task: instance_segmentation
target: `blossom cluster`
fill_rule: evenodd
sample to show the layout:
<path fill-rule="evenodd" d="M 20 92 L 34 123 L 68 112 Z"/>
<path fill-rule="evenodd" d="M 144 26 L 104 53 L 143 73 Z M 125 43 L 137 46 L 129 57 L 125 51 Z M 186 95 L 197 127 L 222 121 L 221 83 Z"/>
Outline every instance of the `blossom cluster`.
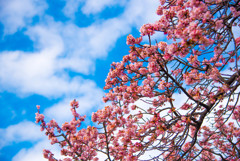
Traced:
<path fill-rule="evenodd" d="M 81 123 L 86 118 L 77 114 L 78 103 L 75 99 L 71 104 L 73 117 L 72 121 L 64 123 L 61 127 L 53 120 L 48 123 L 44 122 L 44 117 L 40 112 L 36 113 L 36 122 L 41 123 L 41 127 L 53 144 L 59 143 L 62 148 L 62 154 L 76 160 L 98 160 L 97 153 L 103 153 L 107 160 L 124 160 L 129 161 L 140 160 L 143 155 L 153 151 L 158 151 L 148 160 L 180 160 L 184 161 L 191 160 L 240 160 L 240 129 L 239 122 L 240 115 L 239 96 L 240 77 L 239 60 L 240 38 L 235 36 L 233 32 L 233 26 L 239 30 L 240 24 L 240 2 L 236 0 L 161 0 L 156 12 L 160 19 L 154 23 L 149 23 L 142 26 L 140 30 L 141 35 L 138 39 L 129 34 L 126 44 L 130 46 L 129 54 L 125 55 L 121 62 L 113 62 L 109 73 L 105 81 L 106 83 L 104 88 L 107 92 L 102 101 L 110 103 L 105 107 L 92 114 L 92 121 L 97 125 L 81 129 Z M 155 45 L 151 41 L 152 35 L 156 35 L 160 32 L 164 33 L 171 43 L 156 40 Z M 51 151 L 44 150 L 44 156 L 50 160 L 55 160 Z M 141 44 L 144 36 L 148 36 L 150 44 Z M 142 102 L 141 106 L 137 102 Z"/>

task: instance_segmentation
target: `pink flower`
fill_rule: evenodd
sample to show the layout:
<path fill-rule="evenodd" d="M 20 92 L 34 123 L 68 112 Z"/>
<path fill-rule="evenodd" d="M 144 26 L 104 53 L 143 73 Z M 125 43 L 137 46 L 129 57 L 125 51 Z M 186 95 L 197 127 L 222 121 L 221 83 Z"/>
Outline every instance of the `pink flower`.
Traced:
<path fill-rule="evenodd" d="M 126 75 L 122 76 L 122 78 L 123 82 L 127 82 L 128 81 L 128 77 L 129 76 Z"/>
<path fill-rule="evenodd" d="M 160 0 L 160 4 L 163 5 L 165 4 L 166 0 Z"/>
<path fill-rule="evenodd" d="M 167 47 L 167 43 L 165 42 L 159 42 L 158 44 L 158 48 L 163 51 L 165 51 L 166 47 Z"/>
<path fill-rule="evenodd" d="M 240 37 L 239 37 L 235 39 L 236 45 L 237 46 L 239 46 L 240 44 Z"/>
<path fill-rule="evenodd" d="M 157 15 L 162 15 L 163 13 L 163 7 L 162 6 L 158 6 L 157 10 L 156 11 Z"/>
<path fill-rule="evenodd" d="M 39 110 L 40 109 L 40 105 L 36 105 L 37 109 Z"/>
<path fill-rule="evenodd" d="M 72 107 L 77 108 L 79 107 L 78 101 L 77 101 L 74 99 L 70 104 Z"/>
<path fill-rule="evenodd" d="M 169 61 L 173 59 L 172 55 L 168 54 L 170 53 L 165 53 L 163 57 L 166 61 Z"/>
<path fill-rule="evenodd" d="M 142 37 L 140 37 L 136 39 L 130 34 L 127 36 L 127 40 L 126 44 L 129 45 L 139 44 L 142 40 Z"/>
<path fill-rule="evenodd" d="M 135 43 L 135 39 L 130 33 L 127 37 L 127 41 L 126 44 L 129 45 L 134 45 Z"/>
<path fill-rule="evenodd" d="M 212 16 L 213 15 L 209 12 L 211 11 L 207 11 L 204 15 L 205 16 L 203 16 L 205 20 L 209 20 Z"/>
<path fill-rule="evenodd" d="M 165 82 L 163 79 L 158 86 L 158 87 L 160 90 L 164 90 L 165 88 L 166 83 Z"/>
<path fill-rule="evenodd" d="M 191 105 L 186 103 L 185 104 L 184 103 L 182 107 L 181 105 L 181 109 L 186 110 L 190 109 L 191 107 Z"/>
<path fill-rule="evenodd" d="M 140 74 L 144 75 L 148 73 L 148 70 L 145 68 L 140 68 L 139 70 Z"/>
<path fill-rule="evenodd" d="M 140 29 L 140 31 L 142 36 L 149 35 L 153 35 L 155 33 L 154 28 L 152 24 L 147 24 L 143 25 Z"/>
<path fill-rule="evenodd" d="M 43 114 L 35 113 L 36 115 L 35 120 L 36 118 L 36 123 L 40 123 L 39 122 L 44 120 L 44 115 Z"/>
<path fill-rule="evenodd" d="M 178 74 L 183 70 L 181 69 L 177 69 L 173 71 L 172 72 L 174 76 L 178 76 Z"/>
<path fill-rule="evenodd" d="M 237 11 L 236 8 L 232 7 L 230 7 L 230 11 L 232 12 L 234 18 L 235 17 L 236 17 L 240 15 L 240 11 Z"/>
<path fill-rule="evenodd" d="M 64 158 L 63 161 L 72 161 L 72 159 L 68 158 Z"/>
<path fill-rule="evenodd" d="M 217 67 L 221 67 L 223 64 L 219 62 L 218 62 L 214 65 Z"/>
<path fill-rule="evenodd" d="M 217 20 L 215 23 L 216 26 L 215 27 L 216 31 L 217 30 L 223 27 L 223 20 Z"/>
<path fill-rule="evenodd" d="M 58 139 L 56 137 L 52 137 L 51 140 L 52 140 L 51 143 L 52 145 L 56 143 L 58 143 Z"/>
<path fill-rule="evenodd" d="M 104 103 L 105 103 L 110 99 L 108 97 L 104 97 L 102 98 Z"/>
<path fill-rule="evenodd" d="M 92 121 L 95 122 L 97 121 L 98 115 L 97 114 L 93 112 L 92 115 Z"/>
<path fill-rule="evenodd" d="M 190 148 L 191 144 L 191 142 L 186 143 L 183 147 L 183 150 L 186 151 Z"/>

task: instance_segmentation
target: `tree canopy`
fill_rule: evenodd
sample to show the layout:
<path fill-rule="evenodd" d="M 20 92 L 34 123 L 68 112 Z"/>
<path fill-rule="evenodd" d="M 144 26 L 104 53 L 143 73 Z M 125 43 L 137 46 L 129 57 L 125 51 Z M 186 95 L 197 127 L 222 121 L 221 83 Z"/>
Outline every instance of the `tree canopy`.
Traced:
<path fill-rule="evenodd" d="M 236 37 L 240 26 L 240 0 L 160 0 L 160 4 L 156 12 L 160 19 L 156 22 L 143 25 L 140 30 L 141 36 L 135 39 L 131 34 L 127 38 L 127 43 L 130 47 L 129 54 L 124 56 L 121 62 L 113 62 L 107 77 L 105 87 L 106 95 L 103 99 L 108 105 L 92 114 L 92 120 L 96 125 L 81 129 L 81 123 L 86 118 L 77 114 L 79 103 L 75 100 L 71 101 L 72 120 L 60 126 L 56 121 L 45 122 L 44 115 L 40 113 L 39 106 L 36 115 L 36 121 L 46 133 L 52 144 L 59 144 L 62 149 L 61 154 L 68 157 L 62 160 L 98 160 L 99 153 L 104 154 L 107 161 L 124 160 L 128 161 L 139 160 L 177 160 L 181 161 L 196 160 L 202 161 L 207 160 L 240 160 L 240 119 L 239 90 L 240 80 L 239 59 L 240 37 Z M 49 150 L 44 150 L 44 157 L 50 160 L 57 160 Z M 163 33 L 168 41 L 157 41 L 158 36 Z M 151 39 L 154 34 L 157 39 Z M 143 41 L 146 37 L 149 42 Z"/>

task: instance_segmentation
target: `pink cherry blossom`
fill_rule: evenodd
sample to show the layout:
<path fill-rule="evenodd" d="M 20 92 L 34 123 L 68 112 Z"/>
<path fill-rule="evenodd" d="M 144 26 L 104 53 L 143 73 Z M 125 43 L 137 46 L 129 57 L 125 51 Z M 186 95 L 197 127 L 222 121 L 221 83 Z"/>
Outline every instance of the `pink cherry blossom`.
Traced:
<path fill-rule="evenodd" d="M 234 26 L 238 31 L 240 26 L 239 21 L 240 14 L 238 1 L 222 0 L 161 0 L 156 12 L 159 18 L 156 22 L 143 25 L 140 29 L 140 38 L 135 38 L 131 35 L 127 35 L 127 44 L 130 48 L 128 54 L 124 56 L 121 62 L 113 62 L 105 82 L 105 96 L 103 100 L 107 105 L 92 113 L 91 121 L 93 126 L 81 126 L 88 117 L 79 115 L 78 110 L 81 110 L 81 105 L 74 99 L 70 104 L 73 119 L 60 125 L 54 120 L 45 123 L 44 115 L 40 113 L 40 105 L 37 106 L 36 121 L 45 133 L 52 144 L 58 144 L 61 148 L 61 154 L 65 156 L 65 160 L 99 160 L 98 153 L 104 155 L 106 160 L 124 160 L 129 161 L 140 160 L 151 152 L 151 156 L 148 160 L 186 161 L 195 160 L 201 161 L 212 160 L 224 160 L 231 161 L 239 160 L 240 154 L 240 128 L 239 124 L 240 118 L 239 92 L 240 82 L 239 77 L 240 73 L 239 66 L 239 51 L 240 37 L 235 38 L 232 30 Z M 49 150 L 44 150 L 43 155 L 48 160 L 57 160 Z M 160 32 L 165 35 L 164 39 L 151 41 L 153 34 L 157 37 Z M 146 44 L 141 44 L 143 35 L 150 41 Z M 167 44 L 164 40 L 169 40 Z"/>

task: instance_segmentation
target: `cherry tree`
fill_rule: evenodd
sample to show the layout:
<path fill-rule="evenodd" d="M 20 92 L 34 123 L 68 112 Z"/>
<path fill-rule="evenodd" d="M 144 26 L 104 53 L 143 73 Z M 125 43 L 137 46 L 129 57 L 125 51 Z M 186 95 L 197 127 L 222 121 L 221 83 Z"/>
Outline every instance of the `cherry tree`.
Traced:
<path fill-rule="evenodd" d="M 240 119 L 239 90 L 240 80 L 239 59 L 240 37 L 236 37 L 240 32 L 240 0 L 161 0 L 156 12 L 160 19 L 156 22 L 143 25 L 140 30 L 141 36 L 135 39 L 131 34 L 127 38 L 127 43 L 130 47 L 129 54 L 124 56 L 121 62 L 113 62 L 104 87 L 107 95 L 102 99 L 109 104 L 91 115 L 95 126 L 81 127 L 81 123 L 85 120 L 85 116 L 81 116 L 76 112 L 79 105 L 76 100 L 71 101 L 72 120 L 60 126 L 56 121 L 45 122 L 44 117 L 40 112 L 40 106 L 36 114 L 36 121 L 46 133 L 52 144 L 59 144 L 61 148 L 61 154 L 65 157 L 64 161 L 73 160 L 102 160 L 98 158 L 100 153 L 104 155 L 106 160 L 124 160 L 128 161 L 139 160 L 190 160 L 224 160 L 231 161 L 240 160 Z M 57 160 L 49 150 L 44 150 L 44 157 L 50 160 Z M 159 34 L 165 34 L 167 42 L 157 40 Z M 154 34 L 156 39 L 152 39 Z"/>

